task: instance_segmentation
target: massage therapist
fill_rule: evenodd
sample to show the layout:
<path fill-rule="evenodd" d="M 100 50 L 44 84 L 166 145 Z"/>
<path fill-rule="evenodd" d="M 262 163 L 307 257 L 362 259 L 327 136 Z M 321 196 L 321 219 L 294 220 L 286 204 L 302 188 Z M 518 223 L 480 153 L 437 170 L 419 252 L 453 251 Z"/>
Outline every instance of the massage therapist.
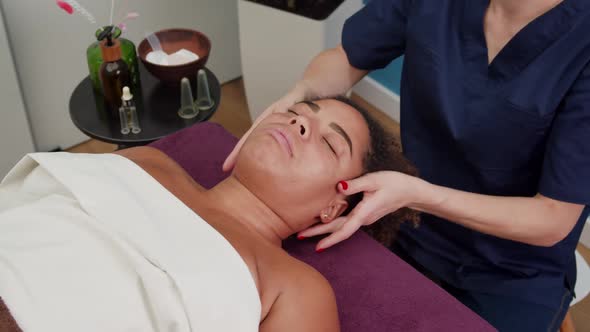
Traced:
<path fill-rule="evenodd" d="M 421 179 L 394 172 L 375 173 L 340 183 L 337 189 L 348 195 L 364 191 L 364 199 L 351 214 L 301 232 L 302 237 L 332 233 L 318 243 L 317 249 L 325 249 L 349 237 L 362 226 L 371 224 L 384 215 L 406 206 L 423 212 L 420 227 L 402 225 L 396 244 L 391 249 L 501 331 L 557 331 L 568 309 L 576 278 L 574 251 L 587 216 L 590 195 L 590 0 L 373 0 L 345 22 L 341 46 L 321 52 L 310 63 L 302 79 L 292 90 L 263 113 L 253 125 L 272 112 L 284 112 L 297 101 L 345 93 L 371 70 L 382 68 L 399 56 L 405 55 L 401 84 L 401 130 L 404 153 L 419 169 Z M 223 165 L 225 170 L 231 169 L 246 134 Z"/>

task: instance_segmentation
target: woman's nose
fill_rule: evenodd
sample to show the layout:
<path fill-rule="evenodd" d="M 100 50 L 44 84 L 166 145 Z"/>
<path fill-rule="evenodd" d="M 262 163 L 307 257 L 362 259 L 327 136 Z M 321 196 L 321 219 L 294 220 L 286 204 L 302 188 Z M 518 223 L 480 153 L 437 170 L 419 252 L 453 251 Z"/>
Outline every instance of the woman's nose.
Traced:
<path fill-rule="evenodd" d="M 292 118 L 289 123 L 290 125 L 296 127 L 295 129 L 300 136 L 305 139 L 309 137 L 311 133 L 311 127 L 308 119 L 303 116 L 297 116 L 293 118 Z"/>

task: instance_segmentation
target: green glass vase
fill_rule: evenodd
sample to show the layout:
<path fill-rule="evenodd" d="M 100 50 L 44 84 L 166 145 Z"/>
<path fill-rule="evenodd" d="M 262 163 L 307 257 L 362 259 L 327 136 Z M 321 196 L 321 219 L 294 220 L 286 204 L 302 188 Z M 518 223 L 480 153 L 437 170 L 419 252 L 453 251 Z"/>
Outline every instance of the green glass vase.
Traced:
<path fill-rule="evenodd" d="M 135 45 L 130 40 L 123 38 L 119 38 L 122 32 L 119 27 L 114 27 L 113 34 L 113 38 L 118 38 L 121 44 L 122 59 L 127 65 L 129 69 L 132 85 L 130 89 L 132 93 L 136 93 L 138 86 L 139 88 L 140 80 L 137 55 Z M 103 62 L 100 46 L 98 41 L 96 41 L 87 48 L 87 59 L 89 71 L 89 75 L 94 89 L 97 93 L 102 93 L 102 89 L 99 74 L 100 67 Z M 98 38 L 98 35 L 107 27 L 103 27 L 95 32 L 95 37 Z"/>

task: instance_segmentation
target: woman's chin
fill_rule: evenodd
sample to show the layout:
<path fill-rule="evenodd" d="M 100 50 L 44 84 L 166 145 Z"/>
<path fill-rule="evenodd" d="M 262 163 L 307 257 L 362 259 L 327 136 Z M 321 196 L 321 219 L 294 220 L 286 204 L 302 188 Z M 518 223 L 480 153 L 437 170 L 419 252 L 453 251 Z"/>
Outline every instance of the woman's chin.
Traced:
<path fill-rule="evenodd" d="M 248 164 L 256 165 L 261 171 L 270 168 L 275 168 L 280 167 L 284 168 L 288 166 L 290 158 L 289 156 L 278 143 L 270 142 L 274 144 L 260 144 L 251 148 L 249 147 L 241 152 L 238 158 L 237 162 L 241 161 Z"/>
<path fill-rule="evenodd" d="M 241 178 L 259 178 L 263 183 L 272 181 L 272 179 L 289 174 L 280 174 L 282 173 L 286 173 L 289 168 L 288 160 L 276 155 L 276 152 L 270 151 L 264 151 L 261 149 L 258 151 L 254 151 L 243 156 L 239 156 L 234 167 L 234 174 L 239 176 Z"/>

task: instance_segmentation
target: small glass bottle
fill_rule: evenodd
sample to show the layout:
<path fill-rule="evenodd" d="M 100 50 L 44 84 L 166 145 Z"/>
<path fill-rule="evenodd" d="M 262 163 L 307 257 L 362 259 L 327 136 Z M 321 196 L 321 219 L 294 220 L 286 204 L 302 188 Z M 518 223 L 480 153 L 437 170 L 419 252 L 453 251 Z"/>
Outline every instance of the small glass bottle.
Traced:
<path fill-rule="evenodd" d="M 119 107 L 119 112 L 125 120 L 127 128 L 126 133 L 123 133 L 123 129 L 121 133 L 125 134 L 130 132 L 134 134 L 139 134 L 141 131 L 141 127 L 140 127 L 136 108 L 135 104 L 133 100 L 133 96 L 130 91 L 129 87 L 125 86 L 122 91 L 122 104 L 120 108 Z M 122 127 L 123 125 L 123 119 L 122 121 Z"/>
<path fill-rule="evenodd" d="M 120 107 L 119 110 L 120 124 L 121 128 L 120 130 L 121 134 L 126 135 L 130 133 L 130 130 L 128 120 L 128 115 L 125 108 L 124 107 Z"/>

